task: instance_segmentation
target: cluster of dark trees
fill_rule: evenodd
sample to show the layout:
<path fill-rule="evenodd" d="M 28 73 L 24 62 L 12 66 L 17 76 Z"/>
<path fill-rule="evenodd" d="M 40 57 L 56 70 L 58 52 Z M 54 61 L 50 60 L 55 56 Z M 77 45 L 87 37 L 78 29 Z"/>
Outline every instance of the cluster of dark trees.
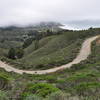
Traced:
<path fill-rule="evenodd" d="M 33 38 L 29 38 L 25 40 L 23 46 L 23 48 L 27 48 L 30 44 L 31 45 L 34 39 Z"/>
<path fill-rule="evenodd" d="M 8 58 L 13 59 L 18 59 L 22 58 L 24 54 L 24 50 L 21 48 L 10 48 L 8 54 Z"/>

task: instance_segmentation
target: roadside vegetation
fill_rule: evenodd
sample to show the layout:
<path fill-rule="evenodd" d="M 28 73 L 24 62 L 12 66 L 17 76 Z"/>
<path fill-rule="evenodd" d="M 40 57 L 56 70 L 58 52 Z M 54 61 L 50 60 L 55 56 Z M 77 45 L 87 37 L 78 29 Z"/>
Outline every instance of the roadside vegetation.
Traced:
<path fill-rule="evenodd" d="M 50 74 L 44 75 L 30 75 L 26 74 L 20 75 L 13 72 L 7 72 L 2 69 L 0 69 L 0 100 L 100 100 L 100 49 L 100 38 L 99 38 L 92 43 L 92 52 L 88 59 L 76 65 L 74 65 L 69 69 L 68 69 Z M 37 45 L 37 44 L 33 43 L 37 40 L 33 40 L 31 44 L 27 47 L 25 48 L 20 48 L 23 50 L 24 54 L 22 55 L 20 59 L 17 54 L 20 54 L 19 47 L 23 47 L 24 41 L 21 46 L 15 47 L 11 46 L 15 49 L 14 54 L 15 59 L 9 59 L 8 54 L 9 51 L 12 56 L 12 53 L 10 52 L 10 48 L 0 48 L 0 51 L 4 53 L 0 53 L 0 57 L 2 61 L 6 61 L 10 63 L 16 67 L 22 69 L 47 69 L 53 67 L 57 65 L 58 66 L 65 64 L 71 61 L 75 58 L 80 49 L 81 45 L 86 38 L 94 36 L 100 34 L 100 29 L 88 29 L 90 30 L 76 31 L 60 31 L 60 34 L 55 34 L 43 37 L 38 40 L 38 49 L 35 49 L 35 45 Z M 40 60 L 40 58 L 42 59 L 44 60 Z"/>

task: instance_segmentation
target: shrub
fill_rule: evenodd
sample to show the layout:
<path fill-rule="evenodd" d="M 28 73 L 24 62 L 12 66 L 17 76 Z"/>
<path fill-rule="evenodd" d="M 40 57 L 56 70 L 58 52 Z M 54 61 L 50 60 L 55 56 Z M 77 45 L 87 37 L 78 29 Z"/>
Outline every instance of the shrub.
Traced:
<path fill-rule="evenodd" d="M 0 100 L 10 100 L 9 97 L 8 97 L 6 92 L 0 90 Z"/>
<path fill-rule="evenodd" d="M 10 78 L 8 76 L 0 74 L 0 89 L 4 90 L 9 89 L 10 85 L 9 82 L 10 84 Z"/>
<path fill-rule="evenodd" d="M 22 58 L 24 54 L 24 50 L 21 48 L 11 48 L 8 53 L 8 58 L 12 59 L 21 58 Z"/>
<path fill-rule="evenodd" d="M 26 96 L 23 100 L 44 100 L 40 97 L 32 94 L 30 94 Z"/>
<path fill-rule="evenodd" d="M 25 40 L 23 46 L 23 48 L 27 48 L 30 44 L 31 45 L 34 39 L 33 38 L 29 38 Z"/>
<path fill-rule="evenodd" d="M 79 100 L 77 96 L 74 96 L 74 97 L 69 94 L 68 94 L 61 92 L 56 92 L 54 93 L 53 93 L 46 98 L 46 100 Z"/>
<path fill-rule="evenodd" d="M 100 93 L 100 83 L 96 82 L 87 82 L 89 83 L 84 82 L 82 83 L 78 84 L 80 85 L 75 86 L 75 88 L 76 90 L 79 95 L 84 95 L 82 96 L 86 95 L 84 96 L 90 96 L 91 94 L 91 96 L 97 93 Z"/>
<path fill-rule="evenodd" d="M 54 86 L 50 84 L 44 83 L 39 83 L 35 84 L 29 84 L 27 87 L 26 92 L 23 93 L 24 96 L 26 93 L 32 93 L 42 97 L 45 97 L 53 92 L 61 91 L 59 89 Z"/>
<path fill-rule="evenodd" d="M 10 48 L 9 52 L 8 53 L 8 57 L 11 59 L 15 59 L 15 54 L 16 56 L 15 49 L 14 48 Z"/>
<path fill-rule="evenodd" d="M 22 58 L 24 54 L 24 50 L 22 48 L 18 48 L 16 51 L 16 54 L 17 58 Z"/>

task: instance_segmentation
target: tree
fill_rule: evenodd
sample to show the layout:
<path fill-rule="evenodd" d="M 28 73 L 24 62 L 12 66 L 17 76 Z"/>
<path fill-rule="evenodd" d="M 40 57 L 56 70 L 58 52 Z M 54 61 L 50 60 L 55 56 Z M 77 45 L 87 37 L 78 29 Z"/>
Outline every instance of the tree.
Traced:
<path fill-rule="evenodd" d="M 37 50 L 39 46 L 39 40 L 35 40 L 34 42 L 35 48 L 35 50 Z"/>
<path fill-rule="evenodd" d="M 15 54 L 15 49 L 14 48 L 10 48 L 9 52 L 8 53 L 8 57 L 11 59 L 15 59 L 16 53 Z"/>
<path fill-rule="evenodd" d="M 18 48 L 14 49 L 16 48 L 11 48 L 8 53 L 8 58 L 12 59 L 21 58 L 22 58 L 24 54 L 24 50 L 22 48 Z"/>
<path fill-rule="evenodd" d="M 34 39 L 35 38 L 29 38 L 25 40 L 23 46 L 23 48 L 27 48 L 30 44 L 31 45 Z"/>
<path fill-rule="evenodd" d="M 16 57 L 18 58 L 22 58 L 24 54 L 24 50 L 22 48 L 18 48 L 16 51 Z"/>

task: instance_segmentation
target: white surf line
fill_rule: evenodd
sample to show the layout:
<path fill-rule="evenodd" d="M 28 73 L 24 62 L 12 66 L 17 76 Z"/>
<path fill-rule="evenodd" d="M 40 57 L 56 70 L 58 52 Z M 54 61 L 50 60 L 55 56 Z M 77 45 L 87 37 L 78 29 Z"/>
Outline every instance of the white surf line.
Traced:
<path fill-rule="evenodd" d="M 86 39 L 82 45 L 81 49 L 79 53 L 75 59 L 71 62 L 67 64 L 63 65 L 62 66 L 49 69 L 45 70 L 40 70 L 34 71 L 22 70 L 15 68 L 14 67 L 9 65 L 4 62 L 0 61 L 0 67 L 4 69 L 6 70 L 4 71 L 10 72 L 14 72 L 20 74 L 26 73 L 27 74 L 47 74 L 62 70 L 67 69 L 65 68 L 70 68 L 73 64 L 77 64 L 86 59 L 87 59 L 87 58 L 91 53 L 91 42 L 92 42 L 97 39 L 100 35 L 99 35 L 97 36 L 96 36 Z"/>

